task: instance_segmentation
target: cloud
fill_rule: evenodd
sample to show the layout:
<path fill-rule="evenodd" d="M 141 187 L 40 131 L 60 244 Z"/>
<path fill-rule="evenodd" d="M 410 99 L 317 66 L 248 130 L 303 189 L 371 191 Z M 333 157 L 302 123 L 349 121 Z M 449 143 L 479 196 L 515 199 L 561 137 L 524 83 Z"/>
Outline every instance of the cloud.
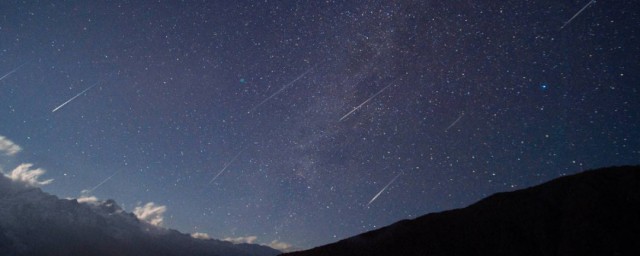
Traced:
<path fill-rule="evenodd" d="M 135 208 L 133 212 L 139 219 L 149 223 L 156 226 L 162 226 L 163 222 L 163 214 L 167 211 L 167 207 L 163 205 L 157 205 L 152 202 L 150 202 L 145 205 L 141 207 L 139 206 Z"/>
<path fill-rule="evenodd" d="M 94 196 L 90 196 L 82 195 L 82 196 L 76 199 L 76 200 L 78 203 L 82 203 L 96 205 L 99 203 L 99 199 L 98 198 Z"/>
<path fill-rule="evenodd" d="M 0 152 L 3 153 L 8 156 L 13 156 L 20 152 L 22 149 L 21 147 L 5 137 L 0 135 Z"/>
<path fill-rule="evenodd" d="M 200 239 L 205 240 L 211 239 L 209 235 L 207 233 L 203 233 L 197 232 L 196 233 L 192 233 L 191 236 L 192 237 L 196 239 Z"/>
<path fill-rule="evenodd" d="M 281 242 L 277 240 L 274 240 L 270 243 L 265 245 L 277 250 L 284 252 L 291 252 L 297 249 L 292 246 L 293 245 L 283 242 Z"/>
<path fill-rule="evenodd" d="M 52 179 L 41 181 L 39 180 L 40 176 L 47 172 L 43 169 L 39 168 L 35 169 L 30 169 L 34 164 L 27 163 L 23 163 L 17 167 L 12 171 L 8 174 L 4 175 L 13 181 L 22 183 L 28 186 L 35 187 L 49 184 L 54 180 Z"/>
<path fill-rule="evenodd" d="M 34 165 L 30 163 L 23 163 L 8 173 L 4 173 L 4 172 L 0 170 L 0 173 L 3 173 L 5 177 L 10 179 L 15 182 L 23 184 L 29 187 L 36 187 L 46 185 L 54 181 L 51 179 L 42 181 L 38 179 L 47 172 L 42 168 L 30 169 Z M 18 145 L 4 136 L 0 135 L 0 155 L 13 156 L 22 151 L 22 148 Z"/>
<path fill-rule="evenodd" d="M 235 244 L 239 244 L 243 243 L 252 244 L 257 240 L 257 237 L 255 236 L 248 236 L 244 237 L 234 237 L 236 238 L 228 237 L 223 239 L 223 241 L 227 241 Z"/>
<path fill-rule="evenodd" d="M 290 244 L 276 240 L 274 240 L 270 243 L 266 244 L 262 244 L 260 245 L 268 246 L 274 249 L 284 252 L 291 252 L 299 249 Z M 257 236 L 248 236 L 244 237 L 228 237 L 221 240 L 226 241 L 236 244 L 246 243 L 249 244 L 253 244 L 257 241 Z"/>

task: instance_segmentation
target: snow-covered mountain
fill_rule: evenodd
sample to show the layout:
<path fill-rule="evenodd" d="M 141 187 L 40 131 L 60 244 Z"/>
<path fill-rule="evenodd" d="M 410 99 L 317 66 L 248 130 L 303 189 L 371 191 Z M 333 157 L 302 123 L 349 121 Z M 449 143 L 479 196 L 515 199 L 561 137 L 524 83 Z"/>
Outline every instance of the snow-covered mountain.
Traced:
<path fill-rule="evenodd" d="M 249 244 L 238 244 L 210 239 L 197 239 L 177 231 L 155 226 L 140 220 L 133 214 L 123 211 L 113 200 L 99 201 L 88 203 L 80 203 L 75 199 L 60 199 L 41 190 L 9 179 L 0 174 L 0 255 L 172 255 L 232 255 L 236 256 L 253 255 L 276 255 L 280 252 L 269 247 Z"/>

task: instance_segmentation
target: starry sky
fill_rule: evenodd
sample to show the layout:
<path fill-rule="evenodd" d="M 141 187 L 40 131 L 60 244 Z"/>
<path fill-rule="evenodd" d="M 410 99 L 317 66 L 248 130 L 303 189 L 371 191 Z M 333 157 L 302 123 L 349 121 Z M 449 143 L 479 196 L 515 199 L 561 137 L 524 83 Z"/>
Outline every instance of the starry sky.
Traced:
<path fill-rule="evenodd" d="M 163 225 L 187 233 L 202 232 L 219 239 L 256 236 L 255 243 L 283 242 L 295 248 L 311 248 L 409 218 L 468 205 L 493 193 L 528 187 L 557 177 L 603 166 L 640 164 L 640 2 L 631 0 L 590 2 L 586 0 L 480 1 L 8 1 L 0 1 L 0 134 L 23 149 L 19 154 L 0 157 L 0 164 L 5 172 L 27 161 L 47 171 L 42 178 L 55 180 L 41 189 L 63 198 L 85 195 L 114 199 L 129 211 L 150 201 L 167 207 Z"/>

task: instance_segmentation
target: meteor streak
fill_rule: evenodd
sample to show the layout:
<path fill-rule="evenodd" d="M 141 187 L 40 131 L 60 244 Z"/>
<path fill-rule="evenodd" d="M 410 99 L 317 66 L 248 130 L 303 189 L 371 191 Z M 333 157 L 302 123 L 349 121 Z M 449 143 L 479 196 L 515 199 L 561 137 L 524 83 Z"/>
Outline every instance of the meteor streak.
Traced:
<path fill-rule="evenodd" d="M 110 176 L 105 179 L 97 185 L 91 189 L 87 191 L 89 192 L 87 193 L 91 193 L 92 192 L 108 181 L 120 172 L 122 170 L 119 170 L 115 172 Z"/>
<path fill-rule="evenodd" d="M 349 112 L 342 117 L 339 121 L 341 121 L 343 120 L 353 113 L 359 109 L 363 106 L 381 93 L 393 84 L 393 82 L 391 82 L 391 83 L 373 95 Z"/>
<path fill-rule="evenodd" d="M 367 206 L 368 206 L 374 201 L 390 186 L 402 173 L 400 173 L 397 175 L 385 186 L 368 202 Z"/>
<path fill-rule="evenodd" d="M 52 110 L 52 113 L 55 112 L 69 103 L 86 92 L 94 87 L 100 83 L 98 82 L 96 82 L 96 83 L 89 87 L 84 90 L 68 100 Z"/>
<path fill-rule="evenodd" d="M 581 9 L 567 21 L 560 27 L 560 31 L 561 30 L 570 23 L 579 15 L 590 5 L 595 3 L 595 0 L 592 0 L 589 2 Z"/>
<path fill-rule="evenodd" d="M 464 115 L 464 111 L 456 120 L 447 127 L 444 131 L 445 132 L 459 122 Z"/>
<path fill-rule="evenodd" d="M 256 109 L 274 97 L 279 94 L 284 90 L 292 85 L 297 81 L 303 77 L 307 74 L 318 65 L 316 63 L 316 65 L 310 68 L 293 80 L 271 95 L 248 111 L 248 113 L 254 112 Z"/>
<path fill-rule="evenodd" d="M 14 73 L 18 70 L 23 66 L 27 64 L 28 63 L 23 63 L 23 64 L 19 66 L 7 73 L 1 77 L 0 76 L 0 81 L 4 79 L 10 75 Z"/>
<path fill-rule="evenodd" d="M 230 166 L 239 156 L 243 151 L 242 149 L 241 151 L 236 154 L 229 163 L 226 164 L 223 168 L 215 177 L 210 180 L 208 184 L 210 184 L 214 181 Z"/>

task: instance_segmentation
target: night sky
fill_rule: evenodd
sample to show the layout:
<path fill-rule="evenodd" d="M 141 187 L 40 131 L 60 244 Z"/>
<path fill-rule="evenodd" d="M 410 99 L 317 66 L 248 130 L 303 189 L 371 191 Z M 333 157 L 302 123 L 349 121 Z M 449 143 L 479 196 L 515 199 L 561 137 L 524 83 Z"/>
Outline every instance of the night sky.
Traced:
<path fill-rule="evenodd" d="M 254 243 L 268 244 L 276 240 L 300 249 L 314 247 L 422 214 L 466 206 L 490 194 L 527 187 L 564 175 L 599 167 L 640 163 L 640 2 L 632 0 L 606 1 L 487 1 L 124 1 L 23 1 L 0 1 L 0 135 L 22 148 L 17 154 L 2 153 L 0 163 L 5 174 L 24 162 L 47 171 L 41 178 L 55 180 L 41 189 L 64 199 L 86 196 L 117 200 L 128 212 L 149 202 L 166 206 L 163 226 L 188 233 L 201 232 L 218 239 L 256 236 Z"/>

